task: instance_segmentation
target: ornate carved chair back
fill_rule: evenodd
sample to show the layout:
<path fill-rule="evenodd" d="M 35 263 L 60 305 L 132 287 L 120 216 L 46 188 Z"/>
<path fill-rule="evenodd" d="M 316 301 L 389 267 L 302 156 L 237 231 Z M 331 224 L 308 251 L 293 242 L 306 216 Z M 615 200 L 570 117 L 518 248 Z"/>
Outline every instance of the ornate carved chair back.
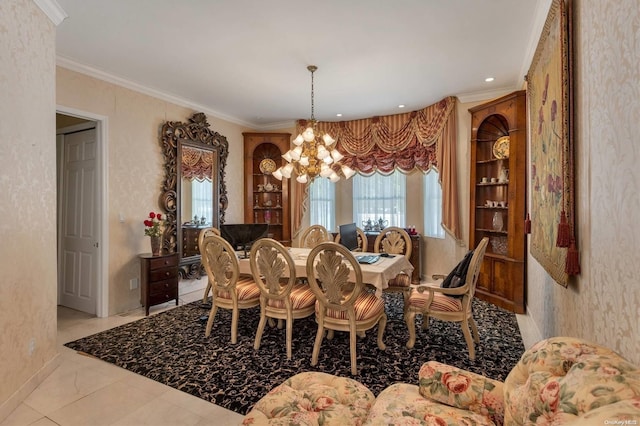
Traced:
<path fill-rule="evenodd" d="M 321 225 L 312 225 L 304 231 L 300 239 L 300 247 L 309 248 L 313 248 L 317 245 L 324 242 L 328 242 L 333 240 L 330 233 Z"/>

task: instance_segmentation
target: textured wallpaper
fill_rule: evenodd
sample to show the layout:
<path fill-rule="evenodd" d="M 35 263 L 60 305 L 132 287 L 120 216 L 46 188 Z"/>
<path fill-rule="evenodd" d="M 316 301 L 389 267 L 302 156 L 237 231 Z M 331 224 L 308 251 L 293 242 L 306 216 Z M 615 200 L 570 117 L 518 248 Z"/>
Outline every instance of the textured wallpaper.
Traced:
<path fill-rule="evenodd" d="M 0 91 L 2 98 L 0 105 L 0 211 L 0 233 L 2 240 L 0 247 L 0 322 L 2 329 L 0 336 L 0 349 L 2 361 L 0 368 L 0 406 L 25 383 L 45 367 L 56 356 L 56 219 L 55 118 L 53 112 L 55 105 L 55 27 L 32 0 L 1 0 L 0 6 Z"/>
<path fill-rule="evenodd" d="M 585 338 L 610 347 L 640 366 L 640 286 L 637 269 L 640 249 L 640 225 L 638 221 L 640 209 L 640 144 L 637 139 L 640 132 L 640 12 L 637 0 L 606 1 L 598 0 L 575 0 L 575 100 L 577 180 L 577 231 L 581 253 L 582 274 L 565 289 L 554 282 L 534 259 L 529 256 L 528 295 L 529 314 L 542 336 L 567 335 Z"/>
<path fill-rule="evenodd" d="M 56 71 L 57 104 L 66 108 L 106 117 L 108 138 L 106 149 L 108 157 L 107 176 L 108 197 L 109 259 L 108 271 L 109 299 L 109 315 L 124 312 L 140 306 L 140 289 L 129 290 L 129 280 L 140 277 L 140 266 L 137 254 L 150 251 L 149 238 L 144 236 L 142 220 L 146 218 L 149 212 L 159 210 L 159 197 L 164 176 L 164 167 L 159 135 L 160 127 L 165 120 L 186 122 L 195 111 L 101 80 L 63 68 L 58 67 Z M 226 170 L 227 191 L 230 195 L 226 218 L 228 223 L 242 222 L 243 212 L 243 197 L 231 194 L 243 194 L 243 141 L 242 132 L 249 129 L 210 116 L 208 120 L 212 129 L 227 137 L 229 144 L 229 155 Z"/>

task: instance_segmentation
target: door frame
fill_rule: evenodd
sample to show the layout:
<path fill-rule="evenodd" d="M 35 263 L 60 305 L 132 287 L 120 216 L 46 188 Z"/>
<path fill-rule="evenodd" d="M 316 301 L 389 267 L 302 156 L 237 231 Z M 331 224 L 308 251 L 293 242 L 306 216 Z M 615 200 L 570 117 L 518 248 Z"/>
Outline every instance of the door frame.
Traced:
<path fill-rule="evenodd" d="M 56 105 L 56 113 L 89 120 L 95 123 L 97 150 L 96 172 L 97 181 L 96 185 L 97 211 L 98 241 L 99 247 L 97 264 L 97 296 L 96 317 L 105 317 L 109 316 L 109 288 L 108 284 L 109 256 L 108 191 L 108 179 L 107 175 L 108 165 L 108 151 L 107 147 L 108 135 L 108 117 L 101 115 L 61 105 Z M 89 127 L 82 124 L 78 126 L 72 126 L 66 129 L 80 130 L 82 126 Z M 58 296 L 59 300 L 59 288 L 60 284 L 58 281 Z M 58 132 L 56 130 L 56 145 Z"/>

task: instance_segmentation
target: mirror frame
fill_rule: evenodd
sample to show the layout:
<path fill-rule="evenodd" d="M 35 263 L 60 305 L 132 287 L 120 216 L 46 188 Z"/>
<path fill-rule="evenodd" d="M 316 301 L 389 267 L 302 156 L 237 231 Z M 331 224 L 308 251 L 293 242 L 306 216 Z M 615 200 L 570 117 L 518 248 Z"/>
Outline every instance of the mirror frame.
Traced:
<path fill-rule="evenodd" d="M 217 172 L 212 175 L 214 192 L 218 198 L 218 224 L 212 217 L 212 226 L 218 227 L 225 222 L 225 214 L 228 204 L 228 199 L 225 178 L 225 169 L 227 161 L 229 144 L 226 137 L 210 129 L 205 113 L 194 113 L 187 123 L 172 121 L 165 122 L 162 126 L 160 141 L 162 146 L 165 163 L 165 175 L 162 185 L 162 191 L 160 197 L 160 206 L 165 216 L 165 228 L 162 243 L 163 250 L 168 253 L 179 252 L 179 274 L 181 278 L 198 278 L 203 275 L 203 268 L 200 261 L 200 255 L 183 258 L 181 246 L 177 243 L 182 239 L 180 212 L 181 178 L 179 151 L 182 144 L 197 148 L 211 150 L 217 154 Z"/>

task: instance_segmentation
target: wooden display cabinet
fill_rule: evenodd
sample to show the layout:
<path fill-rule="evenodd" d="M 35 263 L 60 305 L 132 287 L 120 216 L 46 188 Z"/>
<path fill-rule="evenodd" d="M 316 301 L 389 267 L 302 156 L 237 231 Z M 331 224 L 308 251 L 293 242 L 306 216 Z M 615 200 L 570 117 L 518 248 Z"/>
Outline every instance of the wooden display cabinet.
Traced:
<path fill-rule="evenodd" d="M 291 245 L 290 204 L 289 198 L 290 188 L 289 179 L 278 180 L 270 174 L 285 163 L 281 156 L 290 149 L 291 133 L 253 133 L 243 132 L 244 140 L 245 199 L 244 212 L 244 223 L 269 223 L 269 234 L 273 234 L 273 238 L 285 245 Z"/>
<path fill-rule="evenodd" d="M 525 313 L 526 275 L 526 238 L 524 228 L 526 209 L 526 116 L 526 91 L 518 91 L 468 110 L 472 114 L 470 180 L 470 247 L 476 247 L 483 237 L 489 237 L 489 244 L 483 262 L 477 284 L 476 294 L 479 298 L 516 313 Z"/>

